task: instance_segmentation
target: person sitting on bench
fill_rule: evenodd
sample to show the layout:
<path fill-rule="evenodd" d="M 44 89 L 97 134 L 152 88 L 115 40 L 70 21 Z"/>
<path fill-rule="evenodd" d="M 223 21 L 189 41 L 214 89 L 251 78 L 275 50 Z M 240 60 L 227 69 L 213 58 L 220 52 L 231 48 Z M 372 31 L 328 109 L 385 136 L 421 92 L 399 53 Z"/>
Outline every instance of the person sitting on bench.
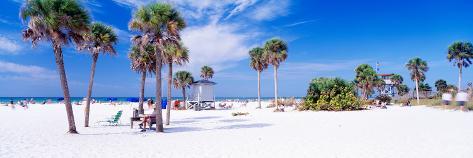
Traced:
<path fill-rule="evenodd" d="M 156 117 L 156 110 L 155 110 L 150 114 L 145 114 L 141 124 L 143 125 L 143 130 L 142 128 L 141 132 L 145 132 L 146 130 L 146 125 L 148 122 L 149 120 L 150 124 L 149 126 L 151 127 L 152 118 L 153 119 L 157 118 Z"/>

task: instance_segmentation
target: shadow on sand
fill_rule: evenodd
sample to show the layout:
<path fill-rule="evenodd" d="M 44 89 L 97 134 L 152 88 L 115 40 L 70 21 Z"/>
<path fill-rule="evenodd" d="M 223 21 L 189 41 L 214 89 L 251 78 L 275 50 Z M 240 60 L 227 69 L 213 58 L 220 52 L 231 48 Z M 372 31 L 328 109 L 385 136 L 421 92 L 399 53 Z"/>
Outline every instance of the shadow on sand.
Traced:
<path fill-rule="evenodd" d="M 239 129 L 261 128 L 271 126 L 271 124 L 263 123 L 254 123 L 250 124 L 237 124 L 233 125 L 223 126 L 213 128 L 205 129 L 207 128 L 191 127 L 175 127 L 165 128 L 165 132 L 168 133 L 173 133 L 188 132 L 203 131 L 220 130 Z M 152 130 L 155 130 L 153 127 Z"/>

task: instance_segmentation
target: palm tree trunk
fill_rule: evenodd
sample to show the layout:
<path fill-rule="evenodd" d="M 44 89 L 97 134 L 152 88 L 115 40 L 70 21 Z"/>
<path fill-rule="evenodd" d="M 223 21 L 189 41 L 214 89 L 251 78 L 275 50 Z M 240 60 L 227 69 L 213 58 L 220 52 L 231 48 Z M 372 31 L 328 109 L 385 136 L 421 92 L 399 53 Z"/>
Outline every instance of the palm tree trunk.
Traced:
<path fill-rule="evenodd" d="M 182 93 L 184 104 L 184 108 L 187 109 L 186 104 L 187 106 L 186 101 L 186 89 L 184 86 L 182 89 Z"/>
<path fill-rule="evenodd" d="M 275 100 L 276 110 L 279 110 L 278 97 L 278 85 L 277 70 L 277 66 L 273 66 L 274 68 L 274 92 Z"/>
<path fill-rule="evenodd" d="M 459 65 L 459 69 L 458 84 L 458 91 L 460 92 L 461 91 L 461 87 L 462 75 L 462 68 L 463 64 L 462 63 L 460 67 Z"/>
<path fill-rule="evenodd" d="M 53 45 L 56 63 L 58 72 L 60 77 L 61 85 L 64 95 L 64 100 L 67 116 L 69 126 L 69 130 L 68 133 L 74 134 L 78 133 L 76 129 L 73 112 L 72 107 L 70 100 L 70 95 L 64 65 L 62 50 L 61 45 L 55 42 L 54 41 Z"/>
<path fill-rule="evenodd" d="M 258 77 L 258 108 L 261 109 L 261 84 L 260 81 L 261 83 L 260 79 L 260 75 L 261 71 L 257 71 Z"/>
<path fill-rule="evenodd" d="M 144 107 L 143 109 L 144 99 L 145 86 L 146 76 L 146 72 L 147 74 L 146 70 L 142 72 L 141 81 L 140 89 L 139 104 L 139 114 L 144 114 Z"/>
<path fill-rule="evenodd" d="M 419 97 L 419 85 L 417 77 L 415 80 L 416 88 L 416 92 L 417 104 L 420 104 Z"/>
<path fill-rule="evenodd" d="M 93 52 L 92 59 L 93 59 L 92 63 L 90 76 L 89 80 L 89 84 L 87 93 L 87 97 L 85 111 L 85 118 L 84 127 L 89 127 L 89 122 L 90 106 L 92 91 L 94 79 L 95 71 L 96 67 L 96 63 L 98 59 L 98 52 Z"/>
<path fill-rule="evenodd" d="M 155 53 L 156 59 L 156 102 L 156 109 L 155 107 L 156 113 L 156 132 L 163 132 L 163 128 L 162 109 L 162 87 L 161 76 L 162 62 L 161 53 L 162 55 L 162 50 L 160 49 Z"/>
<path fill-rule="evenodd" d="M 172 61 L 168 63 L 169 67 L 168 65 L 168 71 L 167 88 L 167 99 L 166 114 L 167 112 L 166 119 L 166 125 L 169 125 L 170 123 L 170 117 L 171 107 L 172 109 L 171 104 L 171 99 L 172 101 L 171 94 L 171 90 L 172 86 L 171 88 L 172 82 Z"/>

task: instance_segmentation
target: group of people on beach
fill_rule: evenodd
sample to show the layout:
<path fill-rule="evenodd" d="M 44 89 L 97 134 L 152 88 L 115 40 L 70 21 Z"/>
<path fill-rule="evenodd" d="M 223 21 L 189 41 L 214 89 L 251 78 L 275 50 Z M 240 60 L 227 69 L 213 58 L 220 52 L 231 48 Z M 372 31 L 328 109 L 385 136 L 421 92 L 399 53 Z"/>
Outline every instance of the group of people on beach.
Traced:
<path fill-rule="evenodd" d="M 458 106 L 460 106 L 461 111 L 463 111 L 468 110 L 464 107 L 467 102 L 468 102 L 469 98 L 469 94 L 464 91 L 459 91 L 455 96 L 455 101 L 456 101 Z M 448 105 L 452 104 L 453 98 L 453 97 L 452 93 L 447 92 L 442 94 L 442 103 L 444 106 L 448 106 Z"/>

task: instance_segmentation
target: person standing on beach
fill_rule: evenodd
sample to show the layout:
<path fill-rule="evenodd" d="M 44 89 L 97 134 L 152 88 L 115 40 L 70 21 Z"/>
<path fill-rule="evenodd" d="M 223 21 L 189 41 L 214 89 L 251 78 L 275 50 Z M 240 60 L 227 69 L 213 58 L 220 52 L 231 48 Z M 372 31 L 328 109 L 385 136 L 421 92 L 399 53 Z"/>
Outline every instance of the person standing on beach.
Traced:
<path fill-rule="evenodd" d="M 450 104 L 452 100 L 452 94 L 448 92 L 446 92 L 442 94 L 442 101 L 445 108 L 446 108 L 447 105 L 451 105 Z"/>
<path fill-rule="evenodd" d="M 466 111 L 464 107 L 464 106 L 468 101 L 468 94 L 466 92 L 462 91 L 458 92 L 460 93 L 457 93 L 456 97 L 456 101 L 459 106 L 461 107 L 461 111 Z"/>

